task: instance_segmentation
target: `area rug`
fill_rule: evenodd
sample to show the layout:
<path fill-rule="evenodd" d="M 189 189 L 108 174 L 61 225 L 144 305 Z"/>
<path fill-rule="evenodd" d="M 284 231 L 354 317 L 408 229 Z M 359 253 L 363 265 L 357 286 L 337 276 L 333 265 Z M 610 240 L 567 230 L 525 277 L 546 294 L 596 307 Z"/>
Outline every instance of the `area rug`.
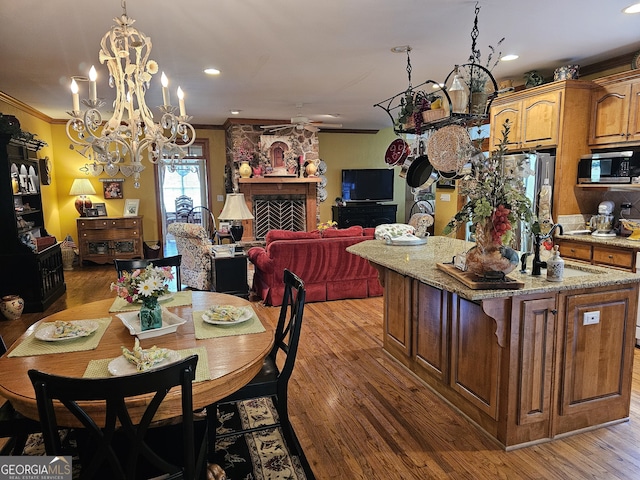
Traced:
<path fill-rule="evenodd" d="M 280 428 L 272 428 L 252 433 L 233 435 L 217 440 L 215 462 L 224 469 L 228 480 L 274 480 L 278 479 L 297 480 L 306 480 L 305 474 L 298 457 L 289 453 Z M 270 398 L 259 398 L 230 404 L 219 405 L 217 414 L 219 425 L 216 431 L 218 435 L 222 435 L 244 429 L 265 425 L 270 425 L 277 421 L 278 414 Z"/>
<path fill-rule="evenodd" d="M 238 434 L 219 439 L 216 443 L 215 462 L 225 470 L 227 480 L 307 480 L 298 457 L 289 453 L 279 428 L 271 428 L 262 431 L 245 434 Z M 218 423 L 217 434 L 221 435 L 256 426 L 272 424 L 278 417 L 277 412 L 271 400 L 267 398 L 257 399 L 230 404 L 220 405 L 218 409 Z M 30 436 L 24 451 L 24 455 L 45 455 L 44 446 L 41 434 L 34 434 Z M 74 468 L 73 479 L 79 479 L 79 469 L 78 458 L 73 458 Z M 61 430 L 65 444 L 73 443 L 73 435 Z"/>

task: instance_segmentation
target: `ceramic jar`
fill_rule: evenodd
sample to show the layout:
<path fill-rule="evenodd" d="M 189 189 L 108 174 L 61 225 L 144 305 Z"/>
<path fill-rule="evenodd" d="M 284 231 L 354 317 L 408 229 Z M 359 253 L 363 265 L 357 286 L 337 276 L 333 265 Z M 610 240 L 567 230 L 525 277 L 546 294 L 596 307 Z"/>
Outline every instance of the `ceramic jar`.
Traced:
<path fill-rule="evenodd" d="M 579 65 L 568 65 L 561 67 L 557 68 L 554 72 L 554 81 L 557 81 L 571 79 L 578 79 L 579 75 Z"/>
<path fill-rule="evenodd" d="M 315 176 L 317 172 L 318 168 L 315 162 L 309 162 L 306 167 L 305 169 L 307 176 Z"/>
<path fill-rule="evenodd" d="M 250 177 L 252 173 L 252 169 L 248 162 L 242 162 L 238 170 L 239 173 L 242 178 L 250 178 Z"/>
<path fill-rule="evenodd" d="M 21 315 L 23 311 L 24 307 L 24 300 L 20 296 L 16 295 L 8 295 L 2 297 L 2 301 L 0 303 L 0 311 L 7 319 L 12 320 L 18 319 Z"/>

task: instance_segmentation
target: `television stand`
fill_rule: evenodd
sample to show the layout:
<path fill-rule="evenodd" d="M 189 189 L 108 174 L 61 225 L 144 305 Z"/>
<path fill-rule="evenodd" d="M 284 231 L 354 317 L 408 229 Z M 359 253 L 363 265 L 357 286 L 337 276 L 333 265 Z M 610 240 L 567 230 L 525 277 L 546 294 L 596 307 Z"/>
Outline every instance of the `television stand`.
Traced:
<path fill-rule="evenodd" d="M 363 202 L 356 202 L 354 203 L 349 203 L 345 206 L 332 206 L 332 220 L 338 224 L 338 228 L 347 228 L 355 225 L 359 225 L 365 228 L 375 227 L 381 224 L 396 223 L 397 204 L 386 204 Z"/>

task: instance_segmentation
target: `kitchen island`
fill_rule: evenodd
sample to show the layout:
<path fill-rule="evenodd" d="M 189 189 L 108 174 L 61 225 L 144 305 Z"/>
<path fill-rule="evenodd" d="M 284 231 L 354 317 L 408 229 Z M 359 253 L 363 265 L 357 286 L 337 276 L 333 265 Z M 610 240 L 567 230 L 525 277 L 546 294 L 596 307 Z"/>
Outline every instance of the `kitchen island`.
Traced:
<path fill-rule="evenodd" d="M 515 271 L 508 276 L 525 284 L 521 289 L 471 289 L 438 268 L 437 263 L 451 262 L 454 255 L 464 252 L 474 244 L 445 237 L 431 237 L 425 246 L 390 246 L 379 240 L 366 241 L 348 247 L 348 251 L 367 259 L 378 269 L 384 289 L 384 349 L 507 449 L 525 446 L 581 431 L 628 420 L 629 411 L 639 276 L 633 273 L 567 261 L 564 281 L 557 283 Z"/>

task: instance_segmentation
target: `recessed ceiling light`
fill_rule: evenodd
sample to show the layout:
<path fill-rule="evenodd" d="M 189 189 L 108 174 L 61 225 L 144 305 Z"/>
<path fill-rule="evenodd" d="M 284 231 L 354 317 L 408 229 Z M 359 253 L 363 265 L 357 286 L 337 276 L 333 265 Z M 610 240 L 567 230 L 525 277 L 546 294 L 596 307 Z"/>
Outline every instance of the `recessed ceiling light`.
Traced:
<path fill-rule="evenodd" d="M 442 83 L 434 83 L 432 86 L 433 89 L 442 89 L 445 85 Z"/>
<path fill-rule="evenodd" d="M 507 54 L 509 55 L 505 55 L 500 58 L 501 61 L 510 61 L 515 60 L 519 58 L 519 56 L 515 54 Z"/>
<path fill-rule="evenodd" d="M 237 115 L 242 111 L 240 110 L 232 110 L 229 112 L 233 115 Z"/>
<path fill-rule="evenodd" d="M 636 4 L 631 5 L 623 9 L 622 12 L 626 14 L 631 14 L 640 13 L 640 3 L 636 3 Z"/>
<path fill-rule="evenodd" d="M 219 75 L 220 73 L 221 72 L 217 69 L 213 68 L 206 68 L 203 72 L 209 75 Z"/>
<path fill-rule="evenodd" d="M 410 46 L 408 45 L 404 45 L 400 46 L 396 46 L 391 48 L 391 51 L 394 53 L 404 53 L 409 52 L 412 50 Z"/>

